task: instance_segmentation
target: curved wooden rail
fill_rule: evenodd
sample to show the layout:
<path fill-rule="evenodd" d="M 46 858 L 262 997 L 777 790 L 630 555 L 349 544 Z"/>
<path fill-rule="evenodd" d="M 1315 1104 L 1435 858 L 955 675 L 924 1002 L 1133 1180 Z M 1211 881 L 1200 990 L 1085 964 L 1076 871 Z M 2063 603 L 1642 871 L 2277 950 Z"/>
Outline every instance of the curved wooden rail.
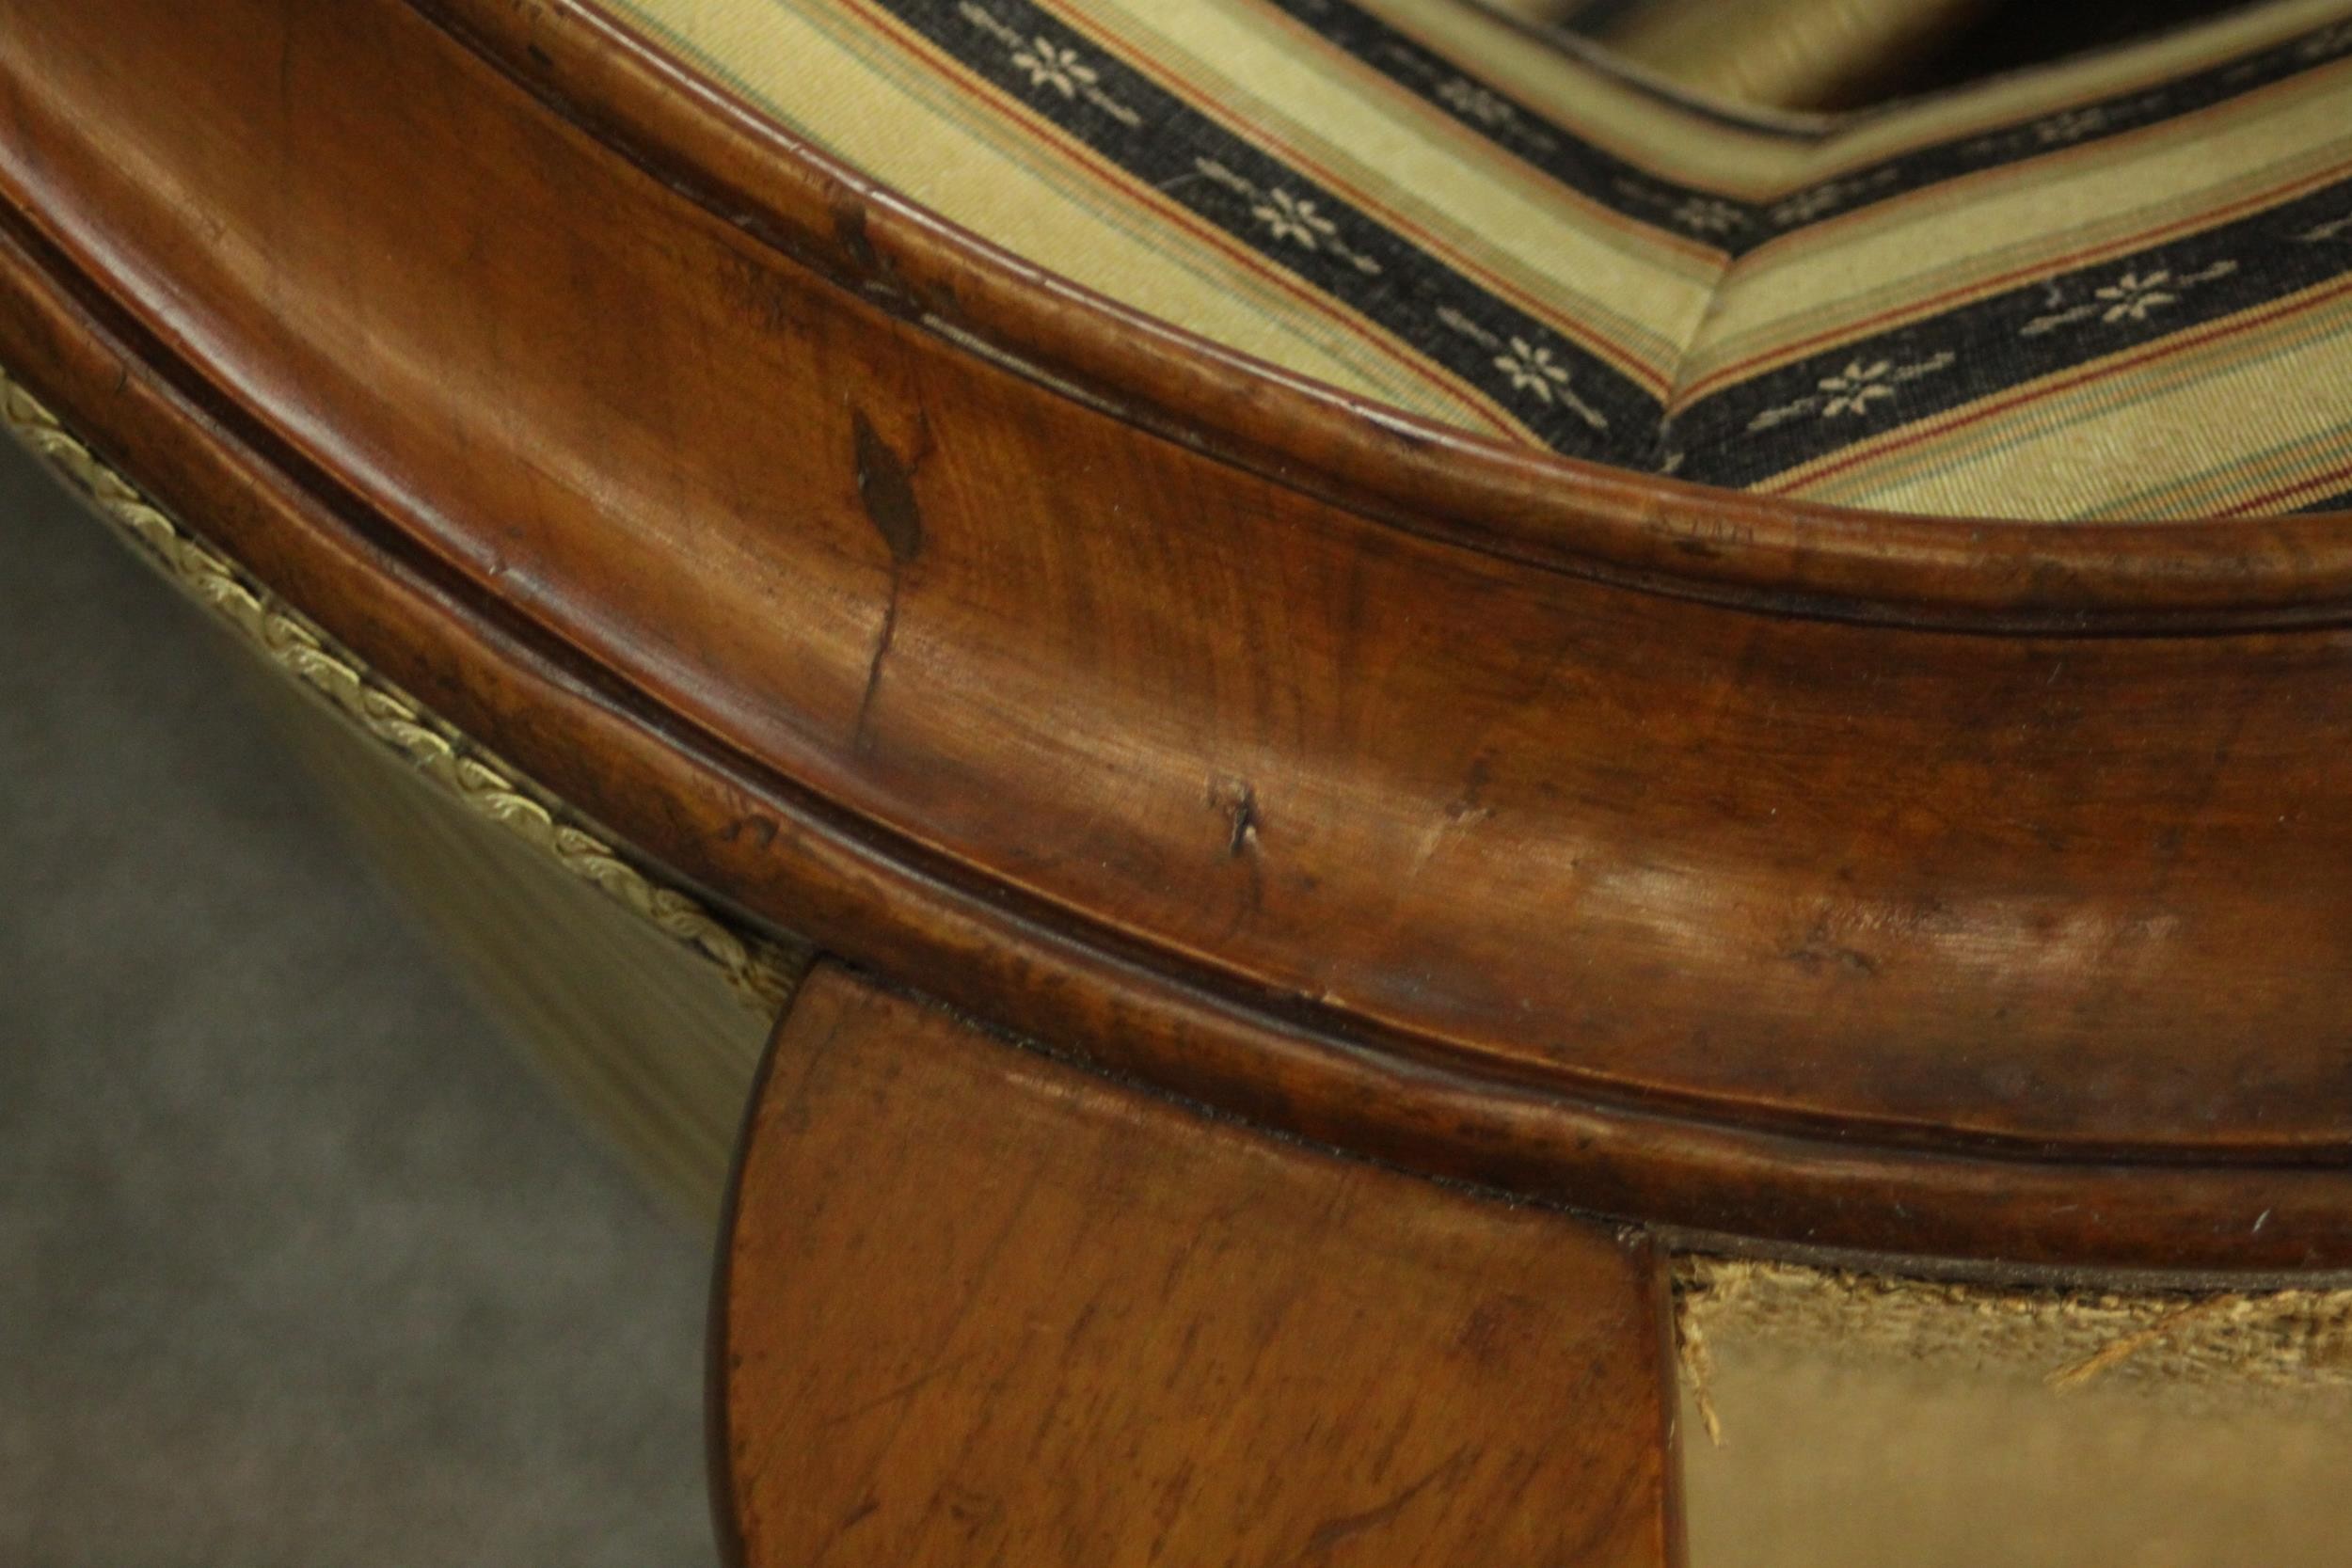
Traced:
<path fill-rule="evenodd" d="M 2327 518 L 2087 530 L 1869 516 L 1754 500 L 1498 450 L 1293 384 L 1079 295 L 867 189 L 574 7 L 550 0 L 80 1 L 0 10 L 0 358 L 115 461 L 386 673 L 654 857 L 744 909 L 1052 1048 L 1359 1153 L 1596 1212 L 1788 1243 L 2025 1266 L 2290 1271 L 2352 1266 L 2351 529 Z"/>
<path fill-rule="evenodd" d="M 1749 497 L 1506 446 L 1341 395 L 1106 300 L 1003 251 L 861 177 L 573 0 L 412 0 L 561 114 L 707 210 L 881 307 L 1139 426 L 1371 518 L 1577 576 L 1764 610 L 1876 623 L 2065 633 L 2344 623 L 2352 613 L 2352 547 L 2339 518 L 2316 515 L 2055 530 L 2047 524 L 1909 516 Z"/>

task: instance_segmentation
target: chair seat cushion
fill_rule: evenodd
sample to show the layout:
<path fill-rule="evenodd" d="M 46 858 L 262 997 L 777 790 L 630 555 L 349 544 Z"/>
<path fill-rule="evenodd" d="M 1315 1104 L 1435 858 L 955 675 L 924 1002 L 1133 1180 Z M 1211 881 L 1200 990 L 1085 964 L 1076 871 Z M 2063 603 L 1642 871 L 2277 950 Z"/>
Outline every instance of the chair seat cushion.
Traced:
<path fill-rule="evenodd" d="M 1788 119 L 1701 104 L 1456 0 L 598 0 L 806 139 L 1025 261 L 1288 372 L 1493 439 L 1708 483 L 1869 508 L 2053 519 L 2272 513 L 2352 505 L 2352 5 L 2279 0 L 2149 41 L 1856 117 Z"/>

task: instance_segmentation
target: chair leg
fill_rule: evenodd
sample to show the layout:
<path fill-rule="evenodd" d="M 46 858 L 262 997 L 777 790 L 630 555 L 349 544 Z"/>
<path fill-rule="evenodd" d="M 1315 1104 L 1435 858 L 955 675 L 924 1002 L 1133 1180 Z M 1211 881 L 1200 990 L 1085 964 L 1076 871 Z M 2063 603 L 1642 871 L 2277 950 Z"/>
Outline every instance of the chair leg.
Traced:
<path fill-rule="evenodd" d="M 953 1017 L 821 965 L 778 1030 L 741 1152 L 714 1318 L 714 1481 L 723 1531 L 748 1564 L 1078 1565 L 1332 1563 L 1422 1568 L 1661 1568 L 1680 1556 L 1665 1290 L 1659 1259 L 1645 1243 L 1586 1220 L 1502 1203 L 1257 1133 L 990 1037 Z"/>

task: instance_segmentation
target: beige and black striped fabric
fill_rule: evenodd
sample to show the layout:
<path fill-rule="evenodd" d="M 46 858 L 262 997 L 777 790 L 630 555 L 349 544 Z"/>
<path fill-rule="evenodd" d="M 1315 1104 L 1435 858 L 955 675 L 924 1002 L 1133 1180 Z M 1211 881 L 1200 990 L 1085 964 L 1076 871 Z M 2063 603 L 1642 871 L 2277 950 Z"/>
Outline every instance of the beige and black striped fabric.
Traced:
<path fill-rule="evenodd" d="M 2266 514 L 2352 504 L 2352 0 L 2278 0 L 2143 43 L 1854 118 L 1781 118 L 1703 103 L 1457 0 L 600 0 L 621 18 L 813 142 L 995 244 L 1127 304 L 1299 374 L 1490 437 L 1703 483 L 1868 508 L 2056 519 Z"/>

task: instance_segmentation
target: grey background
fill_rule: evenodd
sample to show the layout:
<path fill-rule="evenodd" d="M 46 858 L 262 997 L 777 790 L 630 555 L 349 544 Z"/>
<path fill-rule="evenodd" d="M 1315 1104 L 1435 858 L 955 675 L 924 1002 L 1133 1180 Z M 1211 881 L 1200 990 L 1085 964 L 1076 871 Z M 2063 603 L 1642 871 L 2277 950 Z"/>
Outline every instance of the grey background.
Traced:
<path fill-rule="evenodd" d="M 650 1198 L 552 1100 L 442 973 L 272 737 L 223 638 L 15 446 L 0 438 L 0 1563 L 11 1568 L 153 1565 L 702 1564 L 713 1560 L 702 1475 L 701 1344 L 708 1244 Z"/>

